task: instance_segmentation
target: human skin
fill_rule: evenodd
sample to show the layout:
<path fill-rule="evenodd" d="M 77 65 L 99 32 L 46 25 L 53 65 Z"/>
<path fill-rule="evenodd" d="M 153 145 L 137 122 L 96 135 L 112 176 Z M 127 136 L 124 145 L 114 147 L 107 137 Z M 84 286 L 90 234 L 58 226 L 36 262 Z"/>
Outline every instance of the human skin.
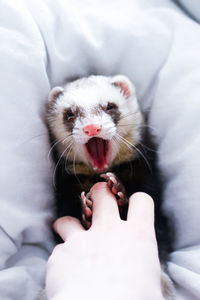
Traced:
<path fill-rule="evenodd" d="M 54 225 L 54 229 L 63 239 L 64 243 L 56 246 L 48 261 L 47 267 L 46 284 L 46 291 L 48 300 L 77 300 L 81 298 L 83 300 L 103 300 L 123 300 L 151 300 L 163 299 L 161 288 L 161 270 L 158 255 L 157 245 L 154 228 L 154 207 L 152 198 L 146 194 L 142 193 L 137 193 L 132 195 L 129 200 L 128 215 L 126 221 L 120 219 L 117 203 L 115 198 L 108 188 L 106 183 L 102 182 L 94 185 L 91 190 L 91 195 L 93 202 L 92 226 L 86 231 L 77 219 L 70 217 L 64 217 L 57 220 Z"/>

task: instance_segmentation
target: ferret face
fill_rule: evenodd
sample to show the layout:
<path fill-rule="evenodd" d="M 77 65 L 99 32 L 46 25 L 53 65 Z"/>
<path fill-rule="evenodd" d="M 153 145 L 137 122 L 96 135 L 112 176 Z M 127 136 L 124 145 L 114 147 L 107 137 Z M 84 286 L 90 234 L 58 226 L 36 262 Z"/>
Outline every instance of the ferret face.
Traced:
<path fill-rule="evenodd" d="M 61 157 L 66 159 L 69 164 L 73 164 L 74 171 L 76 171 L 76 165 L 83 164 L 92 170 L 98 173 L 106 171 L 113 165 L 130 160 L 135 153 L 134 146 L 138 144 L 140 140 L 141 126 L 143 122 L 142 114 L 139 109 L 135 93 L 135 89 L 127 77 L 119 75 L 114 77 L 96 76 L 91 76 L 87 78 L 83 78 L 67 84 L 64 88 L 60 87 L 55 87 L 50 93 L 48 106 L 47 119 L 50 130 L 55 139 L 57 149 Z"/>

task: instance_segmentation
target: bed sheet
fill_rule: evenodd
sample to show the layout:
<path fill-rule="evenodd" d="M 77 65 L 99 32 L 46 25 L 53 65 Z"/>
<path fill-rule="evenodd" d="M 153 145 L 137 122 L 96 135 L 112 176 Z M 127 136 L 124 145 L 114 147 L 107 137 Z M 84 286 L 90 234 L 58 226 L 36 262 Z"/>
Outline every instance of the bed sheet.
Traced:
<path fill-rule="evenodd" d="M 1 99 L 0 118 L 1 122 L 0 131 L 1 140 L 0 157 L 0 196 L 0 298 L 6 300 L 34 300 L 43 286 L 46 260 L 53 247 L 50 226 L 53 216 L 53 198 L 52 183 L 53 163 L 47 159 L 49 148 L 48 137 L 44 119 L 45 105 L 49 91 L 53 86 L 62 84 L 71 77 L 93 74 L 111 75 L 116 74 L 125 74 L 134 82 L 142 109 L 148 112 L 150 125 L 158 144 L 159 166 L 165 181 L 163 210 L 170 218 L 176 229 L 176 238 L 173 252 L 170 257 L 169 268 L 170 275 L 176 286 L 176 299 L 199 300 L 200 290 L 200 236 L 199 232 L 200 198 L 200 159 L 199 155 L 200 143 L 199 129 L 200 125 L 200 83 L 200 25 L 188 17 L 172 1 L 154 0 L 128 0 L 94 1 L 40 0 L 18 1 L 3 0 L 0 4 L 0 83 Z"/>

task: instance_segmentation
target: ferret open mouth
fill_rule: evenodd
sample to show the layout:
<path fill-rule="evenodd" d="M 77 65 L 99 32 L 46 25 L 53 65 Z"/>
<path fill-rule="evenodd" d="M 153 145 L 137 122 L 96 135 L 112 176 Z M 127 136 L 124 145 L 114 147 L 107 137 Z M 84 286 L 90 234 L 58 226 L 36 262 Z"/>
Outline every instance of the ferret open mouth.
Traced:
<path fill-rule="evenodd" d="M 85 147 L 87 155 L 88 160 L 92 166 L 94 170 L 98 172 L 102 172 L 106 170 L 108 168 L 108 164 L 110 149 L 110 144 L 109 140 L 105 140 L 101 138 L 96 137 L 92 137 L 85 145 Z"/>

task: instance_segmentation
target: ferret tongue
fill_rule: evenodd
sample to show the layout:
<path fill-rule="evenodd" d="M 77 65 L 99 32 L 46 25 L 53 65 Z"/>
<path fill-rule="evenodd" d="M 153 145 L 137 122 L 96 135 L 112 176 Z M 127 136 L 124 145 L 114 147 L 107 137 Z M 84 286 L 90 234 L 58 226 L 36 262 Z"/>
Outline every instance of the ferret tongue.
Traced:
<path fill-rule="evenodd" d="M 88 152 L 90 155 L 92 159 L 94 166 L 98 168 L 99 169 L 103 169 L 105 164 L 106 164 L 106 141 L 101 138 L 93 137 L 95 138 L 91 138 L 86 145 Z"/>

